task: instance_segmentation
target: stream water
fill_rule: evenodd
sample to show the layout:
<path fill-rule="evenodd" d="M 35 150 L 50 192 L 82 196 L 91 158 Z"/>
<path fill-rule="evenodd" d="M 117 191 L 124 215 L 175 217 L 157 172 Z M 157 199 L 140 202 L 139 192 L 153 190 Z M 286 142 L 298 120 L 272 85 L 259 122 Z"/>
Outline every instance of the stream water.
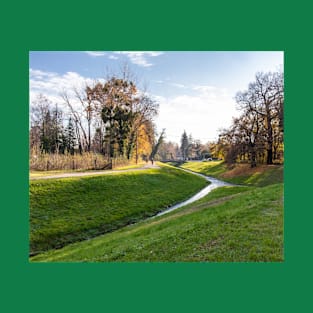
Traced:
<path fill-rule="evenodd" d="M 184 201 L 170 207 L 154 216 L 152 217 L 158 217 L 173 211 L 183 206 L 187 205 L 196 201 L 202 198 L 208 194 L 210 192 L 215 189 L 219 187 L 228 186 L 235 186 L 234 184 L 228 183 L 209 176 L 208 176 L 198 173 L 193 172 L 185 169 L 180 169 L 185 171 L 204 178 L 211 183 L 196 194 L 190 198 Z"/>

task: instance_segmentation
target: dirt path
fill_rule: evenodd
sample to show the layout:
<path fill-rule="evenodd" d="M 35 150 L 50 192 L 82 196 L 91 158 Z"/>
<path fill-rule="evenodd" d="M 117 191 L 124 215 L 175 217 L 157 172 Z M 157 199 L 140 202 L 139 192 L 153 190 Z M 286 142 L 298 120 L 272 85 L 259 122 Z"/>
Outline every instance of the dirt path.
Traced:
<path fill-rule="evenodd" d="M 81 172 L 73 173 L 73 172 L 50 175 L 48 176 L 30 177 L 30 180 L 55 179 L 63 178 L 78 177 L 89 176 L 100 175 L 104 175 L 108 174 L 124 172 L 139 171 L 149 169 L 156 169 L 161 168 L 157 165 L 147 164 L 142 167 L 138 168 L 119 170 L 111 170 L 99 171 Z"/>

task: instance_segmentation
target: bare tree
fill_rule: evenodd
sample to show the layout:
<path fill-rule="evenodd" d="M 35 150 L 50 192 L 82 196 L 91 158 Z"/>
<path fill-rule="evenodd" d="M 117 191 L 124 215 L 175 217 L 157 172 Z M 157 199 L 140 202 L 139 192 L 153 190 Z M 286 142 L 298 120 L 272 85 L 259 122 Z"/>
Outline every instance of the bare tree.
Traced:
<path fill-rule="evenodd" d="M 279 120 L 279 125 L 283 131 L 283 104 L 284 100 L 283 73 L 277 72 L 273 73 L 269 73 L 257 73 L 255 82 L 249 84 L 249 87 L 247 91 L 237 93 L 236 100 L 240 108 L 244 110 L 248 113 L 253 112 L 257 114 L 258 119 L 262 119 L 266 132 L 267 164 L 273 164 L 273 148 L 274 136 L 273 129 L 275 121 Z"/>
<path fill-rule="evenodd" d="M 76 109 L 69 96 L 67 92 L 67 91 L 64 90 L 61 94 L 61 96 L 68 108 L 69 108 L 71 116 L 72 116 L 75 124 L 76 133 L 76 137 L 78 142 L 79 148 L 80 153 L 82 153 L 83 147 L 89 146 L 88 145 L 88 137 L 82 120 L 81 113 Z"/>

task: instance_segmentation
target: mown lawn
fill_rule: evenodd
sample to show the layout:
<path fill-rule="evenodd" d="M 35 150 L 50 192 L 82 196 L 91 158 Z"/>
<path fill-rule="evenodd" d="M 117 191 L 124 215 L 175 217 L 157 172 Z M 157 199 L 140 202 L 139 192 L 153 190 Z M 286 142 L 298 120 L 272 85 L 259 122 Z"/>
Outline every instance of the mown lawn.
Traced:
<path fill-rule="evenodd" d="M 266 262 L 283 261 L 283 184 L 274 184 L 266 187 L 224 187 L 215 190 L 199 201 L 160 217 L 151 219 L 90 240 L 70 245 L 59 250 L 53 251 L 34 257 L 30 261 L 55 262 L 68 261 L 72 262 L 137 261 L 145 262 L 149 261 L 192 262 L 200 261 L 217 262 Z"/>
<path fill-rule="evenodd" d="M 163 166 L 159 169 L 155 169 L 109 174 L 101 176 L 97 176 L 56 179 L 30 181 L 30 254 L 33 255 L 51 249 L 59 248 L 71 243 L 91 238 L 115 230 L 153 215 L 176 203 L 186 199 L 208 184 L 204 179 L 167 166 Z"/>

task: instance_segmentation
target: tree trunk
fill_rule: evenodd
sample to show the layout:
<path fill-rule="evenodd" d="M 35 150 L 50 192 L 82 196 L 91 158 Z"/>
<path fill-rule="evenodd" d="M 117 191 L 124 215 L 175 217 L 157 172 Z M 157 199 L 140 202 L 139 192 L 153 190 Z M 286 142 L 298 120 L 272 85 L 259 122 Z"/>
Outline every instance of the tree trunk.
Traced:
<path fill-rule="evenodd" d="M 273 164 L 273 152 L 271 148 L 270 148 L 268 149 L 267 150 L 267 163 L 268 165 Z"/>
<path fill-rule="evenodd" d="M 91 122 L 92 121 L 88 120 L 88 138 L 87 149 L 89 153 L 91 149 L 91 124 L 90 126 Z"/>
<path fill-rule="evenodd" d="M 271 118 L 269 109 L 267 104 L 267 117 L 266 115 L 267 123 L 267 160 L 267 164 L 273 164 L 273 132 L 271 122 Z"/>
<path fill-rule="evenodd" d="M 138 164 L 138 129 L 136 132 L 136 164 Z"/>
<path fill-rule="evenodd" d="M 256 167 L 257 163 L 256 160 L 256 156 L 255 145 L 253 144 L 251 144 L 250 149 L 251 152 L 250 153 L 251 158 L 250 162 L 251 168 L 252 168 Z"/>

